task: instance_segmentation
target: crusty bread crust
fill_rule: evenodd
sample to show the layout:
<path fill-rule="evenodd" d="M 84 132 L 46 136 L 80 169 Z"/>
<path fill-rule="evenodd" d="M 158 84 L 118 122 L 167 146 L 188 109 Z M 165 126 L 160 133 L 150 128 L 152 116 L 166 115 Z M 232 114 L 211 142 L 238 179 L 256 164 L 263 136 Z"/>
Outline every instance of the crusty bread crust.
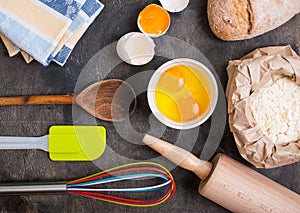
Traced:
<path fill-rule="evenodd" d="M 249 39 L 275 29 L 289 20 L 296 14 L 300 12 L 300 0 L 208 0 L 208 19 L 211 30 L 216 36 L 223 40 L 228 40 L 226 41 Z"/>

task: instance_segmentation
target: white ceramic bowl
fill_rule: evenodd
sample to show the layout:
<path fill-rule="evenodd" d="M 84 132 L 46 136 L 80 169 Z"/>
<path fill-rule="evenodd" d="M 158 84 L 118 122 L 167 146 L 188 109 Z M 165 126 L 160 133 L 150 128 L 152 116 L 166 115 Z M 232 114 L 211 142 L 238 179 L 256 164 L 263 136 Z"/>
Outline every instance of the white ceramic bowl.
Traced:
<path fill-rule="evenodd" d="M 214 110 L 218 99 L 218 87 L 215 79 L 213 75 L 209 69 L 204 65 L 198 61 L 186 58 L 182 58 L 178 59 L 175 59 L 167 62 L 162 65 L 156 70 L 152 76 L 148 85 L 147 93 L 147 97 L 150 108 L 155 117 L 166 126 L 177 129 L 190 129 L 198 126 L 202 124 L 210 117 Z M 202 115 L 191 121 L 187 122 L 176 122 L 168 118 L 158 110 L 155 98 L 155 90 L 157 83 L 161 76 L 165 71 L 171 67 L 177 65 L 185 65 L 190 66 L 195 68 L 205 76 L 209 82 L 210 88 L 209 87 L 210 93 L 208 94 L 210 98 L 210 104 L 208 109 Z"/>

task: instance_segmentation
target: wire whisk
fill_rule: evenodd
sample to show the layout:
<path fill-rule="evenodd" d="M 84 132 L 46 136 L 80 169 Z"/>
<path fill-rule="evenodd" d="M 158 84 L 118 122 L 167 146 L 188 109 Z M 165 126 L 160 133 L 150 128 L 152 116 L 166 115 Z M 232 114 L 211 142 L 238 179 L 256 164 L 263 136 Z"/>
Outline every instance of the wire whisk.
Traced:
<path fill-rule="evenodd" d="M 0 185 L 0 195 L 46 193 L 55 193 L 66 192 L 72 194 L 100 200 L 122 205 L 144 207 L 148 207 L 158 205 L 171 198 L 175 194 L 176 186 L 173 177 L 169 171 L 166 168 L 159 164 L 151 162 L 136 162 L 134 163 L 126 164 L 79 179 L 67 182 L 45 183 L 35 184 L 31 183 L 13 184 L 4 184 Z M 153 191 L 155 196 L 159 194 L 158 198 L 150 199 L 149 193 Z M 131 198 L 133 195 L 143 199 Z M 120 196 L 126 194 L 128 197 Z M 143 186 L 139 186 L 142 182 Z M 159 193 L 155 191 L 161 191 Z M 133 187 L 128 187 L 134 185 Z"/>

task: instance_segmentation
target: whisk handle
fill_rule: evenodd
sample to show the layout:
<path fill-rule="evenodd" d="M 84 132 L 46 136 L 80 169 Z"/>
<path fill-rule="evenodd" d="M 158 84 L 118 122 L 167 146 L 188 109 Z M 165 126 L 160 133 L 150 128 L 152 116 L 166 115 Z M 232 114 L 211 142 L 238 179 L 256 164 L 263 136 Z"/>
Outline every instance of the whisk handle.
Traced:
<path fill-rule="evenodd" d="M 17 184 L 1 184 L 0 187 L 0 195 L 18 195 L 45 194 L 52 194 L 66 192 L 67 190 L 67 184 L 65 183 L 44 183 L 46 184 L 40 183 L 34 184 L 24 183 L 21 183 Z"/>

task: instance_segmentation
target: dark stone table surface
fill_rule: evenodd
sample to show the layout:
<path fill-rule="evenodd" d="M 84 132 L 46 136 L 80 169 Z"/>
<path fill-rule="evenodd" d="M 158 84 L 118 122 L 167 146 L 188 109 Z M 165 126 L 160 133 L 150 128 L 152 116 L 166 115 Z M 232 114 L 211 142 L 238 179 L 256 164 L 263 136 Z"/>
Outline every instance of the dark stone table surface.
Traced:
<path fill-rule="evenodd" d="M 151 127 L 149 120 L 156 122 L 150 116 L 151 112 L 147 102 L 145 90 L 138 95 L 137 109 L 130 119 L 132 126 L 117 129 L 115 125 L 109 122 L 96 120 L 77 106 L 65 105 L 19 106 L 0 107 L 0 136 L 39 136 L 47 134 L 49 127 L 54 125 L 91 124 L 96 124 L 105 126 L 107 130 L 107 144 L 112 153 L 97 160 L 97 163 L 89 162 L 56 162 L 50 160 L 47 153 L 39 150 L 0 150 L 0 182 L 42 182 L 66 180 L 71 180 L 91 174 L 107 168 L 111 165 L 120 163 L 119 156 L 123 159 L 150 160 L 159 156 L 147 147 L 139 145 L 139 142 L 126 139 L 130 130 L 134 130 L 138 133 L 163 131 L 162 138 L 174 143 L 178 140 L 180 131 L 171 129 L 158 124 Z M 153 70 L 173 56 L 187 56 L 192 50 L 188 48 L 166 56 L 158 56 L 146 66 L 135 67 L 122 63 L 112 67 L 107 66 L 113 59 L 108 54 L 115 54 L 114 49 L 108 51 L 106 56 L 105 47 L 112 47 L 119 38 L 127 32 L 138 31 L 136 23 L 137 15 L 147 4 L 160 2 L 156 1 L 142 0 L 138 1 L 102 0 L 105 5 L 104 9 L 78 43 L 64 67 L 55 64 L 45 67 L 36 62 L 26 64 L 20 54 L 10 59 L 4 46 L 0 43 L 0 96 L 52 94 L 67 94 L 77 92 L 89 84 L 105 78 L 116 78 L 125 79 L 147 70 Z M 227 81 L 226 67 L 229 60 L 238 58 L 259 47 L 274 45 L 291 45 L 296 52 L 300 53 L 300 16 L 296 16 L 284 25 L 268 33 L 250 40 L 231 42 L 224 42 L 215 37 L 209 29 L 206 11 L 207 1 L 191 0 L 188 7 L 181 13 L 171 14 L 171 27 L 164 38 L 175 39 L 174 46 L 169 47 L 170 52 L 179 43 L 195 48 L 204 54 L 213 67 L 220 80 L 222 88 L 225 92 Z M 177 185 L 177 191 L 171 199 L 159 206 L 147 208 L 126 207 L 73 195 L 48 195 L 4 196 L 0 197 L 0 212 L 228 212 L 226 210 L 198 194 L 197 190 L 200 180 L 191 172 L 175 167 L 172 172 Z M 300 194 L 299 163 L 274 169 L 256 169 L 259 172 L 296 192 Z M 211 119 L 198 128 L 197 137 L 192 134 L 196 132 L 181 131 L 185 136 L 190 135 L 193 145 L 190 149 L 195 155 L 200 156 L 204 145 L 210 131 L 217 131 L 211 128 Z M 233 137 L 226 124 L 224 134 L 216 153 L 222 152 L 250 167 L 254 168 L 239 155 Z M 93 56 L 100 57 L 102 53 L 102 57 L 95 60 L 100 62 L 99 67 L 89 72 L 85 67 Z M 146 86 L 149 80 L 147 76 L 135 83 Z M 155 39 L 156 44 L 160 44 L 160 39 Z M 219 131 L 225 126 L 220 124 Z M 156 48 L 166 49 L 162 45 Z"/>

